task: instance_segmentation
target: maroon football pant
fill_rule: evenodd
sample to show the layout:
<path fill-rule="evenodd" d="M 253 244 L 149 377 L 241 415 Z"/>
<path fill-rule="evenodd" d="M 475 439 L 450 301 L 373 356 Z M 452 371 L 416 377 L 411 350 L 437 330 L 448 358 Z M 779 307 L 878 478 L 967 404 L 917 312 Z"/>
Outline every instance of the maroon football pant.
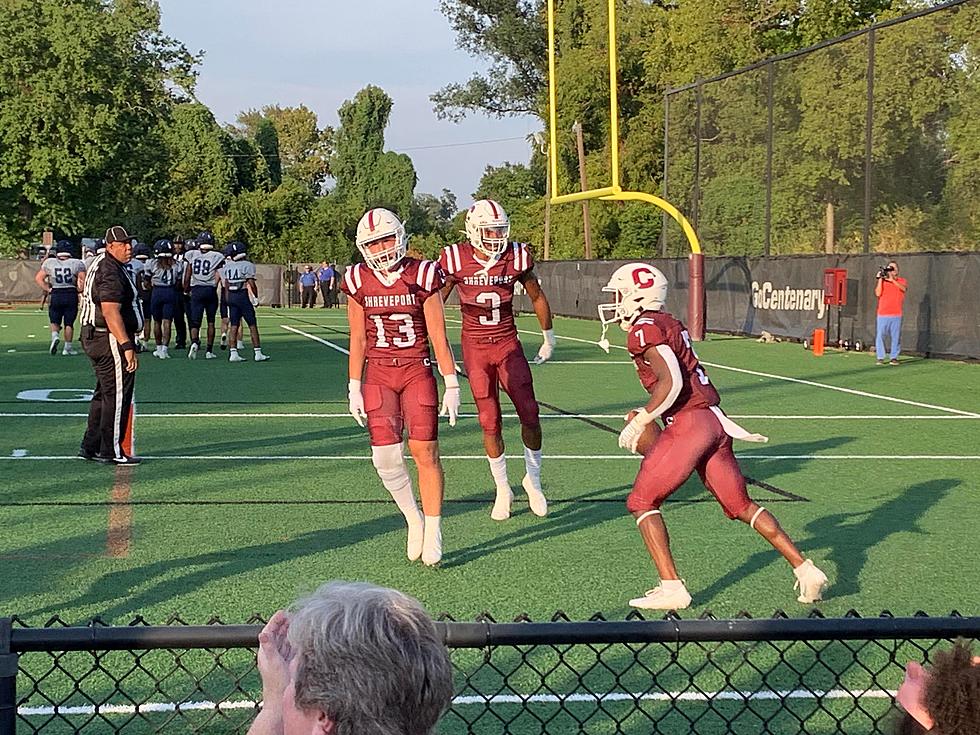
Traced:
<path fill-rule="evenodd" d="M 438 396 L 436 383 L 429 360 L 384 360 L 368 359 L 362 390 L 372 446 L 383 446 L 401 443 L 406 425 L 410 440 L 435 441 L 438 435 Z"/>
<path fill-rule="evenodd" d="M 534 393 L 530 368 L 519 341 L 516 337 L 497 342 L 486 342 L 468 343 L 464 350 L 464 366 L 477 409 L 480 426 L 485 434 L 500 435 L 502 427 L 499 390 L 501 387 L 513 402 L 521 424 L 527 426 L 538 426 L 540 422 L 538 405 Z"/>
<path fill-rule="evenodd" d="M 696 471 L 704 484 L 720 504 L 728 517 L 733 520 L 746 509 L 751 502 L 746 490 L 746 484 L 732 449 L 732 438 L 725 433 L 718 419 L 709 408 L 687 409 L 676 414 L 643 460 L 632 490 L 627 499 L 627 509 L 632 513 L 655 510 Z"/>

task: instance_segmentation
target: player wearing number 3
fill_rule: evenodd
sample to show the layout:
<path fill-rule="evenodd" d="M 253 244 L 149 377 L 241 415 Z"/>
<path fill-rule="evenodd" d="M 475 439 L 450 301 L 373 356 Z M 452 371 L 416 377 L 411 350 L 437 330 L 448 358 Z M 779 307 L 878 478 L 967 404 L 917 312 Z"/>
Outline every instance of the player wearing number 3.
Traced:
<path fill-rule="evenodd" d="M 509 220 L 503 208 L 493 200 L 480 200 L 470 207 L 465 217 L 465 228 L 469 241 L 445 247 L 439 262 L 448 276 L 443 298 L 447 298 L 454 287 L 458 287 L 462 316 L 462 342 L 464 365 L 477 408 L 486 454 L 496 486 L 496 499 L 490 516 L 496 521 L 509 518 L 513 497 L 508 478 L 502 433 L 499 391 L 501 387 L 513 402 L 521 424 L 526 473 L 522 483 L 533 513 L 539 516 L 547 515 L 547 502 L 541 488 L 541 454 L 542 438 L 538 406 L 534 393 L 530 368 L 517 335 L 512 304 L 515 286 L 519 283 L 524 287 L 540 323 L 545 340 L 534 361 L 537 365 L 551 358 L 555 342 L 550 306 L 533 272 L 533 260 L 527 245 L 509 242 Z"/>
<path fill-rule="evenodd" d="M 438 415 L 448 415 L 450 425 L 455 425 L 461 401 L 453 354 L 446 336 L 442 298 L 443 274 L 438 263 L 406 257 L 407 237 L 403 225 L 394 213 L 380 207 L 368 211 L 357 225 L 356 244 L 365 262 L 347 269 L 341 288 L 348 296 L 348 318 L 351 330 L 348 392 L 350 412 L 362 427 L 366 417 L 374 465 L 384 485 L 403 514 L 408 526 L 407 556 L 411 560 L 421 559 L 425 565 L 435 565 L 441 560 L 441 509 L 444 481 L 437 440 Z M 405 425 L 408 432 L 408 445 L 418 469 L 422 514 L 418 510 L 403 454 L 402 442 Z M 440 413 L 429 348 L 430 339 L 446 386 Z"/>
<path fill-rule="evenodd" d="M 746 483 L 732 449 L 732 438 L 750 441 L 768 441 L 765 437 L 745 431 L 721 412 L 719 395 L 699 362 L 684 325 L 663 310 L 667 294 L 667 279 L 658 269 L 642 263 L 631 263 L 618 268 L 602 291 L 615 295 L 613 302 L 598 306 L 603 328 L 602 346 L 609 351 L 604 332 L 609 324 L 617 323 L 628 333 L 627 348 L 636 366 L 638 377 L 651 397 L 645 406 L 630 412 L 618 445 L 633 452 L 645 453 L 627 503 L 660 576 L 661 584 L 640 597 L 629 601 L 631 606 L 648 609 L 679 609 L 688 607 L 692 598 L 678 575 L 670 549 L 668 533 L 659 507 L 695 470 L 730 519 L 738 519 L 758 532 L 792 565 L 800 592 L 799 601 L 807 604 L 820 599 L 828 578 L 809 560 L 805 559 L 771 513 L 754 503 L 747 494 Z M 653 422 L 661 417 L 667 427 L 660 433 Z M 640 447 L 641 438 L 649 445 Z"/>

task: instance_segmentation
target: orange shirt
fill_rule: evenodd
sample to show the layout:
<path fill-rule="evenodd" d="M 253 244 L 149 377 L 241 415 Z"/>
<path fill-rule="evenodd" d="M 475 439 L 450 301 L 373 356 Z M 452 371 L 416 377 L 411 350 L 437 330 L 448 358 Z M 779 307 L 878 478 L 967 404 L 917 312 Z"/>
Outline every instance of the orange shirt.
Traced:
<path fill-rule="evenodd" d="M 902 316 L 902 308 L 905 295 L 905 291 L 899 288 L 896 284 L 886 280 L 882 280 L 882 293 L 878 301 L 877 315 L 890 317 L 895 316 Z M 895 281 L 905 287 L 907 287 L 907 280 L 901 277 L 896 277 Z"/>

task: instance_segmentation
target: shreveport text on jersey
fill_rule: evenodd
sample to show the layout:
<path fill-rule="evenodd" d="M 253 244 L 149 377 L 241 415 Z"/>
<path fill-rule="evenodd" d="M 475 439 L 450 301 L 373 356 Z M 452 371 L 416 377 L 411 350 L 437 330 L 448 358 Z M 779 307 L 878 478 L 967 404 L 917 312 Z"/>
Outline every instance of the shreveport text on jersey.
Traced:
<path fill-rule="evenodd" d="M 818 319 L 822 318 L 825 312 L 824 293 L 821 288 L 798 289 L 787 286 L 776 290 L 771 282 L 767 281 L 760 283 L 753 281 L 751 285 L 752 289 L 752 304 L 756 309 L 771 310 L 788 310 L 815 311 Z"/>

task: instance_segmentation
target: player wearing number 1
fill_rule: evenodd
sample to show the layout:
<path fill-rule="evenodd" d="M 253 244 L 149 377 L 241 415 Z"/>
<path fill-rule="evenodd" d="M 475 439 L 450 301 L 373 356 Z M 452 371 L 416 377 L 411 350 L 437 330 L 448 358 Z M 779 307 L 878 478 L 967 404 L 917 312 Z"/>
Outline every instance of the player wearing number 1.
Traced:
<path fill-rule="evenodd" d="M 448 415 L 450 425 L 455 425 L 461 396 L 453 356 L 446 334 L 441 293 L 445 278 L 438 263 L 407 257 L 407 237 L 401 221 L 389 210 L 378 208 L 367 211 L 357 225 L 356 244 L 365 261 L 347 269 L 341 287 L 347 295 L 350 341 L 348 397 L 351 414 L 362 427 L 366 417 L 374 465 L 384 485 L 403 514 L 408 527 L 407 554 L 410 560 L 420 559 L 429 566 L 439 563 L 442 554 L 441 517 L 444 481 L 438 446 L 438 415 Z M 409 449 L 418 469 L 422 514 L 418 509 L 403 454 L 402 438 L 407 425 Z M 445 384 L 441 413 L 429 349 L 430 340 Z"/>
<path fill-rule="evenodd" d="M 544 341 L 534 361 L 539 365 L 551 357 L 555 342 L 549 303 L 533 272 L 533 259 L 527 244 L 509 242 L 509 220 L 503 208 L 494 200 L 480 200 L 470 207 L 464 220 L 469 241 L 447 246 L 440 256 L 440 263 L 447 274 L 447 284 L 443 291 L 444 300 L 454 288 L 458 288 L 462 315 L 462 341 L 464 365 L 477 408 L 486 453 L 496 488 L 496 497 L 491 516 L 494 520 L 505 520 L 510 516 L 512 497 L 504 452 L 499 395 L 500 387 L 510 398 L 520 419 L 526 472 L 522 482 L 532 512 L 539 516 L 547 515 L 547 502 L 542 491 L 540 478 L 542 437 L 538 405 L 534 393 L 531 372 L 517 333 L 512 304 L 515 286 L 520 283 L 527 293 L 543 331 Z"/>
<path fill-rule="evenodd" d="M 719 408 L 720 397 L 697 358 L 684 325 L 662 309 L 666 301 L 668 280 L 657 268 L 641 263 L 631 263 L 616 269 L 603 291 L 614 295 L 614 301 L 598 306 L 604 334 L 600 344 L 608 350 L 604 332 L 609 324 L 617 323 L 628 333 L 627 348 L 636 365 L 638 377 L 650 396 L 646 405 L 631 412 L 619 439 L 619 446 L 637 453 L 640 439 L 651 432 L 654 420 L 661 417 L 667 426 L 646 451 L 627 503 L 659 574 L 661 583 L 643 596 L 629 601 L 631 606 L 647 609 L 679 609 L 688 607 L 692 598 L 678 575 L 670 549 L 669 536 L 659 507 L 695 471 L 729 517 L 744 522 L 767 540 L 792 565 L 803 604 L 819 600 L 828 581 L 824 573 L 802 555 L 771 513 L 754 503 L 747 494 L 746 483 L 732 449 L 732 439 L 767 442 L 765 437 L 749 433 L 729 419 Z"/>

